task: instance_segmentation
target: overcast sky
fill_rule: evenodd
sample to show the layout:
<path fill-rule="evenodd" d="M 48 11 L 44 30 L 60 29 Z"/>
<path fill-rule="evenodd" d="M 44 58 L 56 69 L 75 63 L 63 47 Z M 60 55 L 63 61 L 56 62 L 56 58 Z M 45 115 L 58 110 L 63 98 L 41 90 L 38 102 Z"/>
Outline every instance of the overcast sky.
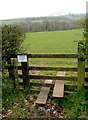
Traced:
<path fill-rule="evenodd" d="M 27 17 L 48 16 L 62 15 L 72 13 L 86 13 L 86 3 L 88 0 L 1 0 L 0 3 L 1 4 L 0 7 L 0 20 L 7 19 L 18 18 Z"/>

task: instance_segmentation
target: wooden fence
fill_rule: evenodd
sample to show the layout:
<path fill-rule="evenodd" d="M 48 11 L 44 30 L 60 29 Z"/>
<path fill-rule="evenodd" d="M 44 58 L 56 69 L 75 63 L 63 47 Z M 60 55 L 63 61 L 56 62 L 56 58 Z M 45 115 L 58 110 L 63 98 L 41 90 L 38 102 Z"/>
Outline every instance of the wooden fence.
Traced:
<path fill-rule="evenodd" d="M 54 85 L 54 83 L 50 84 L 45 83 L 41 82 L 30 82 L 31 79 L 40 79 L 57 80 L 62 80 L 66 81 L 65 84 L 65 93 L 69 93 L 70 92 L 80 90 L 83 86 L 88 87 L 88 77 L 85 76 L 85 72 L 88 72 L 88 68 L 85 68 L 85 61 L 80 59 L 79 60 L 78 58 L 78 54 L 25 54 L 27 57 L 27 61 L 27 62 L 21 62 L 21 66 L 17 66 L 15 62 L 11 62 L 13 63 L 8 67 L 5 68 L 10 70 L 9 71 L 9 72 L 11 76 L 14 81 L 14 87 L 18 87 L 18 85 L 23 85 L 25 89 L 26 87 L 29 88 L 32 92 L 35 91 L 40 91 L 38 90 L 33 90 L 32 91 L 31 86 L 48 86 L 53 87 Z M 30 64 L 30 60 L 28 60 L 30 58 L 30 59 L 33 58 L 62 58 L 66 59 L 64 58 L 73 59 L 78 59 L 78 60 L 77 65 L 78 63 L 78 67 L 48 67 L 32 66 L 28 65 L 28 62 L 29 61 Z M 55 71 L 73 71 L 77 72 L 77 76 L 52 76 L 46 75 L 48 76 L 40 75 L 34 75 L 28 74 L 30 73 L 28 72 L 32 70 L 38 70 Z M 17 76 L 23 79 L 23 82 L 19 82 L 18 84 Z M 22 70 L 22 75 L 18 74 L 18 70 Z M 12 58 L 17 58 L 17 55 L 13 55 Z M 69 81 L 70 81 L 70 83 L 66 82 Z M 23 54 L 19 54 L 19 55 L 23 55 Z"/>

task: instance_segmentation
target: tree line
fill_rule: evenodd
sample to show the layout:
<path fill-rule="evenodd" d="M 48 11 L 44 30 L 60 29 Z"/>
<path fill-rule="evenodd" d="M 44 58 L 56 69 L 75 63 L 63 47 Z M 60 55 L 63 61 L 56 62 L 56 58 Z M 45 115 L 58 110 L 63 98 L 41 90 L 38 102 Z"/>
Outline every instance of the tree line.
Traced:
<path fill-rule="evenodd" d="M 42 20 L 38 22 L 27 21 L 23 21 L 18 23 L 15 23 L 15 25 L 21 25 L 24 29 L 26 33 L 29 32 L 37 32 L 50 31 L 54 31 L 69 30 L 82 28 L 77 25 L 84 20 L 80 19 L 82 20 L 65 20 L 51 19 L 44 19 L 46 20 Z"/>
<path fill-rule="evenodd" d="M 26 33 L 31 32 L 36 32 L 51 31 L 56 31 L 67 30 L 78 29 L 83 27 L 79 25 L 80 22 L 81 24 L 85 16 L 85 14 L 76 14 L 78 15 L 72 14 L 68 14 L 70 15 L 62 16 L 56 16 L 40 17 L 34 17 L 28 18 L 14 19 L 3 21 L 3 23 L 7 23 L 10 24 L 15 25 L 19 26 L 18 25 L 23 27 L 23 28 Z"/>

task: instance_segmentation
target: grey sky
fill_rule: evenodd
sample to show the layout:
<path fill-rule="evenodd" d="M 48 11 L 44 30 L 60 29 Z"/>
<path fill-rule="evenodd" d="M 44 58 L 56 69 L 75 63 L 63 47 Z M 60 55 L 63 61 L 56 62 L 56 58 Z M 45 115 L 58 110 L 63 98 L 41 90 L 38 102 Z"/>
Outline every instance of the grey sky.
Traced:
<path fill-rule="evenodd" d="M 72 13 L 85 13 L 86 11 L 86 4 L 87 0 L 1 0 L 0 13 L 0 20 L 3 19 L 19 18 L 26 17 L 30 17 L 45 16 L 61 15 Z"/>

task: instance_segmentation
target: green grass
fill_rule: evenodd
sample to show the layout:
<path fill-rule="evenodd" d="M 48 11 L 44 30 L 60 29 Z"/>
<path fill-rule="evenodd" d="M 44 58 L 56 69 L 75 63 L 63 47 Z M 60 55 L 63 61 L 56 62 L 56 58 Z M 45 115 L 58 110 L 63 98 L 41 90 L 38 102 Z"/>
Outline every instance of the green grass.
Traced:
<path fill-rule="evenodd" d="M 75 40 L 81 40 L 82 38 L 82 30 L 68 30 L 70 31 L 65 31 L 47 32 L 29 33 L 27 33 L 27 35 L 26 39 L 23 44 L 26 47 L 24 48 L 28 48 L 26 52 L 29 53 L 77 53 L 77 42 L 72 42 Z M 2 107 L 4 108 L 2 112 L 6 115 L 6 112 L 7 114 L 10 110 L 12 113 L 6 117 L 8 117 L 8 119 L 13 118 L 22 118 L 26 119 L 30 117 L 33 112 L 33 114 L 37 114 L 39 115 L 43 113 L 37 108 L 32 108 L 32 104 L 31 103 L 27 105 L 26 104 L 22 96 L 23 94 L 24 98 L 31 100 L 31 99 L 29 99 L 29 92 L 27 96 L 27 94 L 26 91 L 18 92 L 20 91 L 16 89 L 16 90 L 13 89 L 12 80 L 11 80 L 8 78 L 3 78 L 4 82 L 2 86 L 3 88 L 3 97 L 2 95 L 3 102 Z M 74 118 L 74 120 L 75 120 L 75 118 L 87 117 L 88 113 L 87 112 L 87 107 L 88 105 L 86 105 L 88 97 L 87 96 L 88 91 L 83 90 L 78 93 L 70 94 L 68 96 L 66 95 L 65 94 L 64 99 L 57 99 L 51 100 L 51 104 L 56 104 L 56 105 L 58 108 L 59 109 L 61 105 L 63 107 L 62 116 L 68 118 Z M 47 59 L 41 58 L 39 59 L 31 59 L 29 62 L 29 64 L 36 65 L 36 64 L 42 66 L 77 66 L 77 61 L 72 59 L 66 60 L 68 59 L 60 59 L 60 62 L 58 58 L 56 59 Z M 57 71 L 41 71 L 43 72 L 36 71 L 32 71 L 32 74 L 36 73 L 37 74 L 52 75 L 56 75 L 57 73 Z M 66 75 L 71 75 L 72 77 L 72 73 L 68 72 L 66 72 Z M 34 87 L 31 88 L 34 89 L 38 89 L 40 88 Z M 32 99 L 32 102 L 34 103 L 34 99 Z M 32 80 L 33 83 L 35 80 Z M 40 81 L 36 80 L 37 81 L 39 82 Z M 22 94 L 21 96 L 21 92 Z M 28 45 L 29 44 L 31 45 Z M 41 81 L 42 83 L 42 80 Z"/>
<path fill-rule="evenodd" d="M 82 29 L 80 30 L 73 30 L 61 31 L 47 32 L 43 32 L 27 33 L 26 36 L 27 34 L 26 38 L 23 43 L 23 47 L 24 45 L 26 49 L 27 48 L 26 52 L 29 53 L 77 53 L 77 42 L 72 42 L 74 41 L 81 40 L 82 38 L 82 34 L 83 30 Z"/>
<path fill-rule="evenodd" d="M 23 43 L 24 48 L 28 50 L 24 51 L 27 53 L 77 53 L 78 45 L 78 43 L 73 41 L 77 41 L 82 40 L 82 36 L 83 30 L 81 29 L 77 29 L 79 30 L 70 30 L 62 31 L 46 32 L 42 32 L 28 33 L 26 34 L 26 38 Z M 45 66 L 43 65 L 48 66 L 54 66 L 52 65 L 57 66 L 76 66 L 76 63 L 77 61 L 73 59 L 61 59 L 55 58 L 57 59 L 53 58 L 51 59 L 43 58 L 37 59 L 37 58 L 35 59 L 31 59 L 30 64 L 34 65 L 38 64 L 37 65 Z"/>
<path fill-rule="evenodd" d="M 79 120 L 75 118 L 84 118 L 88 119 L 88 114 L 87 110 L 88 106 L 87 102 L 88 96 L 88 90 L 84 89 L 82 89 L 82 90 L 76 93 L 71 94 L 67 95 L 64 96 L 64 99 L 57 99 L 52 102 L 57 103 L 57 105 L 61 105 L 64 106 L 63 112 L 64 111 L 63 113 L 62 113 L 64 117 L 69 118 L 74 118 L 74 120 Z"/>

